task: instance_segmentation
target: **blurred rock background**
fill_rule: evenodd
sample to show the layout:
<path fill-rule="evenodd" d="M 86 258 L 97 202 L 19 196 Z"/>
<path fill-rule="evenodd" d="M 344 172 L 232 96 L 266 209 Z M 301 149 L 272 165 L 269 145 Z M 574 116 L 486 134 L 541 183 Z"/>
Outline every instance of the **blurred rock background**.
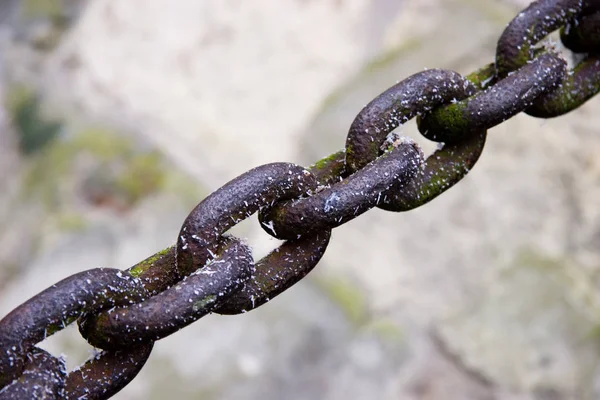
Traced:
<path fill-rule="evenodd" d="M 125 268 L 174 242 L 183 219 L 195 204 L 226 181 L 263 162 L 286 161 L 307 165 L 343 147 L 348 126 L 360 108 L 388 86 L 424 68 L 450 68 L 465 74 L 493 60 L 496 41 L 503 28 L 528 1 L 470 0 L 177 1 L 155 0 L 0 0 L 0 217 L 0 316 L 56 281 L 76 272 L 99 266 Z M 114 398 L 125 399 L 462 399 L 551 400 L 600 398 L 600 295 L 598 289 L 600 226 L 600 98 L 566 116 L 546 121 L 520 116 L 491 130 L 483 157 L 465 180 L 432 203 L 403 215 L 374 210 L 335 231 L 325 258 L 310 276 L 269 304 L 238 317 L 209 316 L 159 343 L 139 377 Z M 71 368 L 87 358 L 91 351 L 72 326 L 42 344 L 56 355 L 65 354 Z M 252 243 L 257 258 L 277 245 L 252 219 L 234 230 Z M 399 129 L 430 150 L 411 122 Z"/>

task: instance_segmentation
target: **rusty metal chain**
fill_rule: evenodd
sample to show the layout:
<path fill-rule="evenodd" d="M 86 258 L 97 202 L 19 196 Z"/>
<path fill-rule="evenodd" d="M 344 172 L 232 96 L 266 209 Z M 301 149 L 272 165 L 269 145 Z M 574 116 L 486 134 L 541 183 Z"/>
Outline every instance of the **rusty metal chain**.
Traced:
<path fill-rule="evenodd" d="M 600 91 L 600 0 L 536 0 L 509 23 L 498 42 L 495 62 L 465 77 L 453 71 L 434 69 L 414 74 L 379 95 L 362 109 L 351 125 L 344 149 L 307 168 L 283 162 L 259 166 L 230 181 L 198 204 L 184 222 L 175 245 L 152 256 L 125 271 L 103 268 L 77 273 L 49 287 L 8 314 L 0 322 L 0 399 L 45 398 L 105 399 L 113 395 L 134 379 L 149 357 L 154 342 L 173 333 L 209 313 L 238 314 L 257 308 L 298 282 L 314 268 L 326 250 L 332 230 L 376 206 L 389 211 L 404 211 L 422 206 L 460 181 L 474 166 L 482 152 L 488 129 L 522 112 L 540 118 L 556 117 L 577 108 Z M 67 373 L 64 363 L 35 345 L 75 321 L 84 339 L 102 351 L 73 372 Z M 256 211 L 264 231 L 286 242 L 255 264 L 249 247 L 225 232 Z M 392 131 L 415 116 L 421 133 L 441 146 L 425 159 L 418 145 L 397 135 Z M 559 29 L 562 44 L 574 53 L 575 66 L 570 69 L 554 49 L 537 43 Z"/>

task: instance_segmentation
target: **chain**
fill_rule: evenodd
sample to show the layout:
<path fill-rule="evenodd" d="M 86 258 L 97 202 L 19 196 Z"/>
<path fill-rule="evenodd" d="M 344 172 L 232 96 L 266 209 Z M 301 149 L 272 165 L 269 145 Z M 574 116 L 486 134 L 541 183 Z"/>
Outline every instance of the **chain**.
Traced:
<path fill-rule="evenodd" d="M 274 163 L 257 167 L 230 181 L 198 204 L 184 222 L 175 245 L 124 271 L 101 267 L 72 275 L 46 289 L 12 311 L 0 321 L 0 399 L 41 398 L 103 399 L 110 397 L 134 379 L 150 355 L 154 342 L 171 334 L 209 313 L 238 314 L 253 310 L 297 283 L 315 267 L 327 248 L 332 230 L 374 207 L 392 211 L 405 211 L 424 205 L 460 181 L 476 163 L 484 147 L 487 130 L 521 112 L 540 118 L 556 117 L 579 107 L 600 91 L 600 0 L 537 0 L 511 21 L 498 41 L 495 62 L 465 77 L 453 71 L 434 69 L 415 74 L 386 90 L 362 109 L 349 128 L 345 148 L 308 168 L 286 163 Z M 75 321 L 84 339 L 102 351 L 72 372 L 67 373 L 64 363 L 35 345 Z M 254 263 L 249 247 L 225 232 L 256 211 L 264 231 L 286 242 L 259 261 Z M 419 130 L 427 138 L 440 143 L 439 149 L 425 158 L 416 142 L 396 136 L 394 129 L 416 116 Z M 572 69 L 553 49 L 537 43 L 558 29 L 562 43 L 575 54 L 576 64 Z"/>

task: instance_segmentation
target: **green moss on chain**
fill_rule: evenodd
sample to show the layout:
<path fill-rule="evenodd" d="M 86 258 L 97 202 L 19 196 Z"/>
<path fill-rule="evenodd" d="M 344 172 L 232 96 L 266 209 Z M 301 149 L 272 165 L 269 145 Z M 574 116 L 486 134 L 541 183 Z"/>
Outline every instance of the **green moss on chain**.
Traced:
<path fill-rule="evenodd" d="M 308 169 L 314 176 L 321 185 L 328 185 L 338 182 L 340 177 L 344 175 L 345 171 L 345 151 L 343 150 L 324 158 L 308 168 Z"/>
<path fill-rule="evenodd" d="M 65 319 L 66 320 L 61 321 L 51 324 L 48 325 L 45 332 L 46 332 L 46 336 L 50 336 L 62 330 L 69 325 L 77 320 L 78 316 L 70 316 Z"/>
<path fill-rule="evenodd" d="M 338 158 L 339 154 L 340 153 L 334 153 L 318 161 L 311 166 L 310 165 L 309 170 L 315 169 L 317 170 L 321 170 L 330 166 L 330 164 Z"/>
<path fill-rule="evenodd" d="M 140 277 L 158 261 L 169 254 L 172 250 L 174 246 L 172 246 L 158 252 L 142 261 L 137 264 L 128 270 L 131 275 L 137 278 Z"/>
<path fill-rule="evenodd" d="M 495 63 L 491 63 L 481 68 L 466 76 L 467 81 L 468 80 L 477 86 L 479 90 L 484 90 L 491 85 L 494 84 L 494 80 L 496 73 L 496 68 Z"/>
<path fill-rule="evenodd" d="M 427 117 L 428 124 L 426 129 L 433 132 L 445 132 L 446 135 L 464 135 L 469 125 L 469 119 L 466 115 L 465 111 L 469 100 L 465 100 L 434 109 Z M 423 119 L 419 116 L 416 120 L 420 130 Z"/>
<path fill-rule="evenodd" d="M 205 309 L 209 304 L 215 303 L 217 296 L 215 295 L 209 295 L 193 303 L 192 309 L 196 312 L 197 311 Z"/>

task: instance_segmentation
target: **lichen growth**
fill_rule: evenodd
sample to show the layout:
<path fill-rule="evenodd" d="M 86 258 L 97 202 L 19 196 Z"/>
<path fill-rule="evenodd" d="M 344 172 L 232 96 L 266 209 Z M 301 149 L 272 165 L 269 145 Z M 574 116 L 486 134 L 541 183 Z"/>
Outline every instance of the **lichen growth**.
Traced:
<path fill-rule="evenodd" d="M 364 327 L 365 331 L 375 333 L 378 337 L 387 342 L 394 343 L 402 343 L 406 340 L 406 336 L 404 331 L 398 324 L 393 321 L 389 319 L 378 319 L 370 322 Z"/>
<path fill-rule="evenodd" d="M 366 300 L 360 288 L 359 288 L 348 281 L 338 277 L 334 279 L 323 279 L 317 280 L 317 283 L 323 290 L 333 303 L 337 304 L 348 319 L 356 328 L 364 325 L 368 319 L 368 316 Z"/>
<path fill-rule="evenodd" d="M 133 141 L 115 131 L 94 128 L 75 133 L 73 137 L 55 142 L 31 162 L 25 177 L 25 197 L 34 196 L 41 199 L 50 211 L 61 211 L 62 200 L 68 195 L 82 197 L 93 205 L 110 206 L 120 210 L 132 207 L 145 197 L 162 189 L 166 171 L 162 158 L 158 152 L 137 150 Z M 78 168 L 83 164 L 86 168 Z"/>
<path fill-rule="evenodd" d="M 59 230 L 65 232 L 77 232 L 85 230 L 88 225 L 88 223 L 83 215 L 73 212 L 64 212 L 57 215 L 56 219 Z"/>
<path fill-rule="evenodd" d="M 28 157 L 39 152 L 52 143 L 58 136 L 62 127 L 60 123 L 47 117 L 42 111 L 42 104 L 39 95 L 31 89 L 22 85 L 15 85 L 8 90 L 6 103 L 8 112 L 10 113 L 12 121 L 18 136 L 18 143 L 20 152 Z"/>
<path fill-rule="evenodd" d="M 23 16 L 26 18 L 47 18 L 53 20 L 61 18 L 64 14 L 64 7 L 63 0 L 24 0 L 22 4 Z"/>

